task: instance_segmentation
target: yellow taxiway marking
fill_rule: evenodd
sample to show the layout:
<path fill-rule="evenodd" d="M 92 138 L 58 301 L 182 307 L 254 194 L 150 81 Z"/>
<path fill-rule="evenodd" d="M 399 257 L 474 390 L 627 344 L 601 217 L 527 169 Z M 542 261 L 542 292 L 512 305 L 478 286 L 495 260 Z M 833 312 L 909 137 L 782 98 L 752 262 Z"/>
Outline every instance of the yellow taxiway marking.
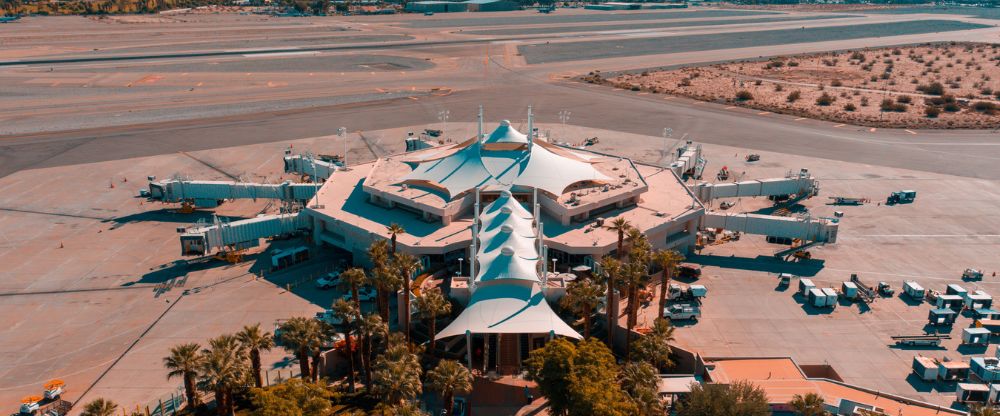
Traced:
<path fill-rule="evenodd" d="M 878 129 L 874 128 L 870 128 L 869 130 L 870 132 L 874 132 Z"/>
<path fill-rule="evenodd" d="M 766 111 L 765 112 L 761 112 L 757 114 L 759 115 L 767 115 L 771 113 Z"/>
<path fill-rule="evenodd" d="M 844 124 L 838 124 L 833 126 L 835 128 L 841 127 L 846 125 Z"/>
<path fill-rule="evenodd" d="M 911 130 L 907 129 L 905 130 L 903 131 L 905 131 L 912 135 L 916 135 L 917 133 Z"/>
<path fill-rule="evenodd" d="M 801 117 L 799 118 L 797 118 L 792 121 L 798 121 L 805 120 L 808 118 Z"/>
<path fill-rule="evenodd" d="M 417 101 L 415 100 L 419 100 L 418 99 L 417 97 L 409 96 L 408 97 L 409 99 Z"/>
<path fill-rule="evenodd" d="M 638 95 L 647 95 L 650 93 L 645 92 L 642 92 L 638 93 Z"/>
<path fill-rule="evenodd" d="M 725 109 L 735 109 L 740 107 L 737 106 L 729 106 L 725 107 Z"/>

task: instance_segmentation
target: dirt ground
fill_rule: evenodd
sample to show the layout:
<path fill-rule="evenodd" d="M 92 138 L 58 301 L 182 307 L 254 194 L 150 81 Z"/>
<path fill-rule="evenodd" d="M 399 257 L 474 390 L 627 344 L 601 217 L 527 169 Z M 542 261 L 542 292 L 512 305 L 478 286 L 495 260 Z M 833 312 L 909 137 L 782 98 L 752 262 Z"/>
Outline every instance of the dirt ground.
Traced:
<path fill-rule="evenodd" d="M 718 4 L 719 8 L 734 9 L 769 10 L 792 11 L 859 11 L 887 9 L 901 7 L 897 5 L 873 4 L 740 4 L 723 2 Z"/>
<path fill-rule="evenodd" d="M 737 62 L 673 70 L 622 74 L 606 79 L 597 74 L 587 76 L 588 82 L 607 83 L 618 88 L 681 95 L 708 101 L 718 101 L 775 112 L 864 126 L 906 128 L 997 128 L 1000 124 L 1000 81 L 997 77 L 1000 64 L 1000 44 L 950 43 L 903 47 L 868 49 L 771 58 L 767 61 Z"/>

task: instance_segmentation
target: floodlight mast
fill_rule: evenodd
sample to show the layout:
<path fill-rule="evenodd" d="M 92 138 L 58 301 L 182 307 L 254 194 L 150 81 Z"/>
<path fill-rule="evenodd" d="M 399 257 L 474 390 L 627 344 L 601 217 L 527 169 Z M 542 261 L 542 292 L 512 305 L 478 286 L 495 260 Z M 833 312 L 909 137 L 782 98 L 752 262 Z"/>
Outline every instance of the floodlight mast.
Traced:
<path fill-rule="evenodd" d="M 528 149 L 530 153 L 533 145 L 534 136 L 533 121 L 533 117 L 532 106 L 528 105 Z"/>
<path fill-rule="evenodd" d="M 479 104 L 478 117 L 478 124 L 477 141 L 482 142 L 484 134 L 483 132 L 484 128 L 483 124 L 484 120 L 483 110 L 483 106 Z"/>

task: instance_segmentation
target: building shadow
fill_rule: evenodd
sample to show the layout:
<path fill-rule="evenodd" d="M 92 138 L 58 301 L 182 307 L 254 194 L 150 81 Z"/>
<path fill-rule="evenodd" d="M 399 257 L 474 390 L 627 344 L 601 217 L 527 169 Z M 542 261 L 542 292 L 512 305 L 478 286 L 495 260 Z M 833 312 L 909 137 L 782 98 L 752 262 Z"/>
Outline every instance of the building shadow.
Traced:
<path fill-rule="evenodd" d="M 164 208 L 157 210 L 149 211 L 118 217 L 104 221 L 113 224 L 112 229 L 116 229 L 129 223 L 142 222 L 155 222 L 185 224 L 191 224 L 202 222 L 208 224 L 212 222 L 215 214 L 213 211 L 209 211 L 197 210 L 192 213 L 186 214 L 176 212 L 174 208 Z M 229 221 L 234 221 L 246 219 L 245 217 L 232 216 L 221 217 L 219 218 Z"/>
<path fill-rule="evenodd" d="M 755 258 L 698 254 L 689 256 L 688 261 L 705 266 L 713 266 L 722 268 L 764 272 L 777 274 L 786 273 L 804 277 L 812 277 L 825 267 L 825 260 L 813 259 L 795 262 L 787 262 L 772 256 L 760 255 Z"/>
<path fill-rule="evenodd" d="M 925 381 L 921 379 L 914 373 L 910 373 L 906 378 L 906 382 L 917 392 L 922 393 L 932 393 L 935 389 L 935 382 L 931 381 Z"/>
<path fill-rule="evenodd" d="M 988 348 L 988 345 L 976 345 L 962 344 L 957 347 L 957 352 L 964 355 L 981 355 L 985 354 Z"/>
<path fill-rule="evenodd" d="M 209 269 L 226 264 L 211 257 L 201 257 L 192 260 L 182 259 L 178 260 L 155 267 L 150 271 L 144 275 L 140 276 L 138 280 L 122 284 L 122 286 L 131 286 L 137 284 L 161 284 L 174 281 L 179 278 L 185 278 L 189 273 Z"/>

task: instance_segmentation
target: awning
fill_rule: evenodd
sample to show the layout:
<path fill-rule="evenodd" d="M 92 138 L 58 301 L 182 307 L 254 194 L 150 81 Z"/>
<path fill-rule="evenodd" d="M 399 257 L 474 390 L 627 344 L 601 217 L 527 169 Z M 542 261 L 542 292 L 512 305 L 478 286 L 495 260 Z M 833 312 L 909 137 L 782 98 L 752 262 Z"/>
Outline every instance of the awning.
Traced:
<path fill-rule="evenodd" d="M 488 333 L 548 333 L 578 339 L 583 338 L 559 317 L 555 314 L 546 301 L 537 284 L 529 282 L 507 281 L 507 282 L 481 286 L 475 291 L 467 308 L 449 325 L 437 334 L 438 339 L 464 334 L 468 331 L 475 334 Z"/>

